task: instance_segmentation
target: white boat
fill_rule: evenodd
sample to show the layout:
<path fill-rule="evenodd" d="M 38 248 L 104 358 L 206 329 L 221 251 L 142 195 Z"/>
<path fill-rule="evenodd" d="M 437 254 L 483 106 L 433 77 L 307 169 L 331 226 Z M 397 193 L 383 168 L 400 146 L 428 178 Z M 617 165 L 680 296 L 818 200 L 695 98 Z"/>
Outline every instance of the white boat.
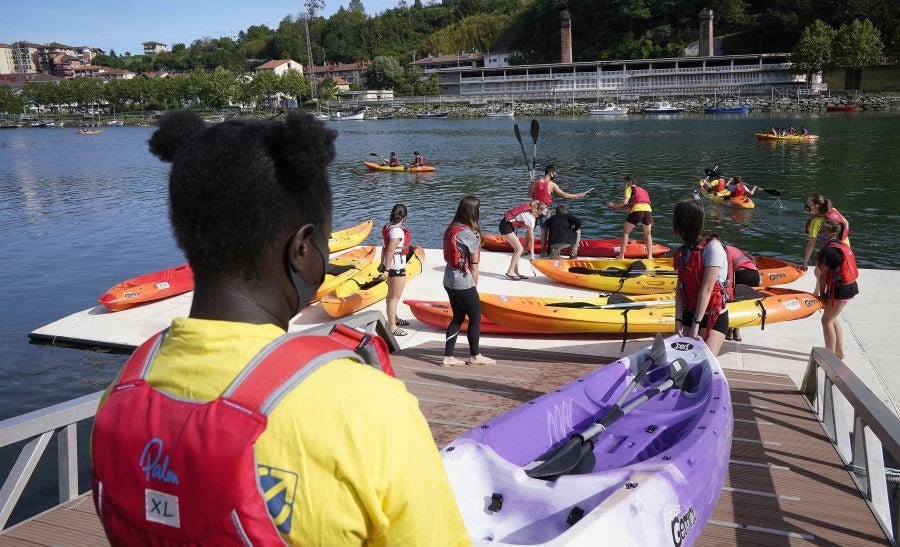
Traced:
<path fill-rule="evenodd" d="M 593 116 L 594 115 L 623 115 L 628 113 L 628 108 L 624 107 L 621 107 L 614 103 L 607 103 L 604 107 L 597 109 L 591 109 L 589 113 Z"/>
<path fill-rule="evenodd" d="M 204 122 L 210 124 L 214 124 L 221 123 L 225 121 L 225 117 L 223 116 L 216 116 L 212 117 L 208 117 L 204 118 Z"/>
<path fill-rule="evenodd" d="M 122 120 L 117 120 L 113 119 L 115 120 L 110 120 L 106 122 L 107 127 L 108 126 L 124 126 L 124 121 Z"/>
<path fill-rule="evenodd" d="M 662 101 L 660 102 L 651 103 L 651 107 L 642 109 L 643 114 L 675 114 L 682 113 L 685 109 L 671 106 L 669 102 Z"/>
<path fill-rule="evenodd" d="M 317 113 L 313 115 L 317 120 L 326 121 L 330 120 L 330 115 L 321 113 Z"/>
<path fill-rule="evenodd" d="M 345 121 L 364 120 L 364 111 L 360 111 L 352 114 L 345 114 L 341 112 L 336 113 L 331 115 L 330 120 L 333 121 Z"/>
<path fill-rule="evenodd" d="M 510 111 L 506 111 L 490 112 L 486 114 L 486 117 L 493 118 L 514 118 L 514 111 Z"/>

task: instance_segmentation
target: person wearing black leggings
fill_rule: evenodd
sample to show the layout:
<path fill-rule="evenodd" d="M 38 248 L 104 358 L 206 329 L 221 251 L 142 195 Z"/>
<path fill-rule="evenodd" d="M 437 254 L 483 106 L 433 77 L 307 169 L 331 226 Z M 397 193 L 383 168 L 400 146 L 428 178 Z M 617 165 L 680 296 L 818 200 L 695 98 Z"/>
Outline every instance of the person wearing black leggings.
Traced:
<path fill-rule="evenodd" d="M 463 326 L 464 321 L 468 316 L 467 337 L 471 356 L 465 363 L 469 365 L 494 365 L 496 361 L 480 354 L 479 345 L 481 313 L 480 299 L 476 288 L 479 274 L 478 265 L 480 255 L 479 200 L 473 196 L 465 196 L 460 202 L 453 220 L 446 228 L 443 239 L 443 250 L 446 267 L 443 280 L 444 287 L 448 294 L 453 316 L 446 333 L 445 350 L 441 366 L 463 365 L 463 361 L 454 357 L 454 350 L 459 333 Z"/>

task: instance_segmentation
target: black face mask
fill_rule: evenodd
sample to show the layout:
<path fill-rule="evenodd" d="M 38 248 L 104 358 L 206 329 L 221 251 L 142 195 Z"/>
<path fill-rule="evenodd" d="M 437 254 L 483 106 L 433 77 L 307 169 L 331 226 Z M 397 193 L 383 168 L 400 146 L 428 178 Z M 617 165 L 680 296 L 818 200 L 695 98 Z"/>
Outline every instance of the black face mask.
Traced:
<path fill-rule="evenodd" d="M 812 210 L 810 206 L 806 205 L 804 207 L 807 212 L 812 212 Z"/>
<path fill-rule="evenodd" d="M 326 271 L 329 254 L 328 242 L 325 238 L 321 229 L 315 228 L 311 237 L 314 245 L 322 261 L 322 275 L 320 279 L 313 284 L 306 282 L 301 273 L 294 270 L 288 261 L 287 256 L 285 258 L 287 269 L 298 296 L 298 304 L 292 315 L 295 315 L 308 305 L 310 301 L 324 280 Z"/>

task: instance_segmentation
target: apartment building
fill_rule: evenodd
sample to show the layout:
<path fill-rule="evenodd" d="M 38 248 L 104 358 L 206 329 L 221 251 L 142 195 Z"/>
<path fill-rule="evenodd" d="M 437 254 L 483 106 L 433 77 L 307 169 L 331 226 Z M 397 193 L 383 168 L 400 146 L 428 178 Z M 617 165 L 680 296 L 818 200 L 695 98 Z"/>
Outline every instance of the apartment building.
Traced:
<path fill-rule="evenodd" d="M 344 81 L 350 86 L 357 84 L 362 80 L 362 74 L 370 64 L 370 60 L 365 60 L 354 63 L 330 63 L 319 66 L 312 66 L 311 71 L 317 79 L 323 79 L 330 76 L 337 82 L 339 79 Z"/>
<path fill-rule="evenodd" d="M 262 64 L 254 68 L 254 72 L 258 74 L 262 72 L 269 71 L 274 72 L 278 77 L 290 70 L 303 74 L 303 69 L 301 64 L 290 59 L 284 60 L 272 60 Z"/>
<path fill-rule="evenodd" d="M 113 80 L 125 80 L 134 78 L 136 74 L 127 70 L 118 69 L 95 65 L 86 65 L 73 69 L 73 77 L 87 77 L 106 81 Z"/>
<path fill-rule="evenodd" d="M 3 43 L 0 43 L 0 75 L 15 74 L 15 65 L 13 49 L 12 45 Z"/>
<path fill-rule="evenodd" d="M 142 42 L 143 50 L 145 55 L 150 54 L 155 54 L 167 51 L 167 44 L 162 43 L 154 41 Z"/>

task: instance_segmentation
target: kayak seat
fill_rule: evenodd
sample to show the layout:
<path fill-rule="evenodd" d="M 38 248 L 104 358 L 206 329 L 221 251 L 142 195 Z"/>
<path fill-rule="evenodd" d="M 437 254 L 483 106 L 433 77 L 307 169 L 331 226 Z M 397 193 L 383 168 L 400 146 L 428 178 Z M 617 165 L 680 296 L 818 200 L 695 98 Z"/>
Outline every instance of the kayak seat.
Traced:
<path fill-rule="evenodd" d="M 329 275 L 337 276 L 348 271 L 348 270 L 355 269 L 355 265 L 334 265 L 329 263 L 325 272 Z"/>
<path fill-rule="evenodd" d="M 547 304 L 548 307 L 574 308 L 585 309 L 589 309 L 596 308 L 599 306 L 596 304 L 585 302 L 558 302 L 556 303 Z"/>
<path fill-rule="evenodd" d="M 736 284 L 734 288 L 734 302 L 757 299 L 763 296 L 753 288 L 748 285 L 742 284 Z"/>

